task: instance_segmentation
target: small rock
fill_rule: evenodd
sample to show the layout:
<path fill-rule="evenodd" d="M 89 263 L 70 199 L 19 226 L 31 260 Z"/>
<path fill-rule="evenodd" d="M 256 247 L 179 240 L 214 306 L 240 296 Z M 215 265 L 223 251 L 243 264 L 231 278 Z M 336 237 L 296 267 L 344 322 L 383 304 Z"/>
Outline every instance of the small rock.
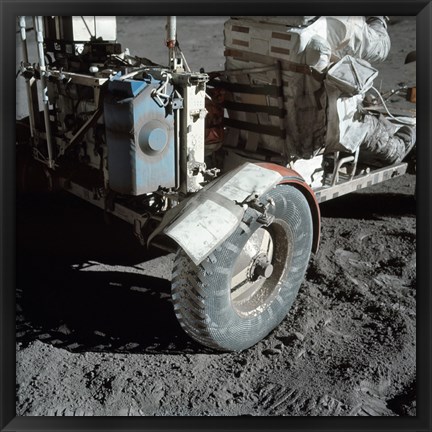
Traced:
<path fill-rule="evenodd" d="M 266 356 L 280 355 L 283 352 L 279 349 L 274 348 L 270 348 L 265 350 L 261 353 Z"/>
<path fill-rule="evenodd" d="M 55 330 L 58 332 L 67 335 L 71 334 L 72 332 L 68 327 L 66 324 L 64 324 L 60 326 Z"/>
<path fill-rule="evenodd" d="M 327 326 L 332 320 L 332 317 L 328 317 L 324 319 L 323 326 Z"/>
<path fill-rule="evenodd" d="M 96 330 L 94 332 L 95 335 L 103 337 L 106 337 L 106 334 L 100 331 Z"/>
<path fill-rule="evenodd" d="M 242 366 L 246 366 L 247 364 L 247 360 L 244 358 L 240 358 L 236 360 L 237 363 Z"/>
<path fill-rule="evenodd" d="M 126 350 L 131 350 L 136 348 L 139 347 L 139 343 L 129 342 L 131 343 L 127 343 L 123 348 Z"/>
<path fill-rule="evenodd" d="M 304 341 L 305 337 L 302 333 L 298 332 L 294 332 L 295 337 L 299 340 L 302 341 Z"/>
<path fill-rule="evenodd" d="M 299 358 L 303 356 L 306 352 L 306 351 L 305 349 L 301 349 L 296 356 L 296 358 Z"/>

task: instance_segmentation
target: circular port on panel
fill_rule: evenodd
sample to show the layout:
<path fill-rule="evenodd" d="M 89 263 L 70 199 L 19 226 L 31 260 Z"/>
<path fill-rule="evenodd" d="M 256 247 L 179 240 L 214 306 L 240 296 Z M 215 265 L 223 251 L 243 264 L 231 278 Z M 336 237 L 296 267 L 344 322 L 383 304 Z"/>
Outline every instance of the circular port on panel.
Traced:
<path fill-rule="evenodd" d="M 168 131 L 165 125 L 159 121 L 153 120 L 144 125 L 141 129 L 138 136 L 139 145 L 142 151 L 147 154 L 153 155 L 162 152 L 166 146 L 168 142 Z"/>

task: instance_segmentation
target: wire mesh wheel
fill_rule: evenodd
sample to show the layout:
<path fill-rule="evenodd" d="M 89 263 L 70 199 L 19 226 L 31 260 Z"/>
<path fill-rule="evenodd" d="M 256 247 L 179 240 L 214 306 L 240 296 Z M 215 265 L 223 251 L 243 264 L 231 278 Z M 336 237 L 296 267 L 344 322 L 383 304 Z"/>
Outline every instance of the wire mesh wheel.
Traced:
<path fill-rule="evenodd" d="M 179 249 L 175 259 L 172 286 L 172 298 L 176 315 L 183 329 L 196 341 L 210 348 L 226 351 L 241 351 L 255 344 L 270 333 L 284 318 L 295 300 L 308 264 L 311 250 L 313 233 L 312 218 L 309 206 L 302 192 L 292 186 L 281 184 L 261 197 L 262 202 L 272 199 L 275 204 L 268 209 L 268 213 L 274 217 L 270 225 L 264 226 L 256 220 L 260 214 L 255 210 L 248 208 L 242 221 L 232 235 L 227 239 L 197 267 L 183 250 Z"/>

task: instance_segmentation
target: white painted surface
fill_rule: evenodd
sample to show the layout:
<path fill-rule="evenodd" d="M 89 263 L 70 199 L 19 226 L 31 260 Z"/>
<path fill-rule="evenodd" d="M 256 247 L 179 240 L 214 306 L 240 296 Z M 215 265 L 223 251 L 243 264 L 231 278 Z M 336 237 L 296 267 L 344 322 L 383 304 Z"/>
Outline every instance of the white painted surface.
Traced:
<path fill-rule="evenodd" d="M 229 209 L 209 199 L 200 204 L 188 214 L 183 215 L 170 226 L 165 229 L 165 233 L 179 244 L 195 264 L 199 264 L 206 257 L 234 231 L 240 221 L 243 208 L 234 204 L 235 201 L 242 202 L 253 193 L 260 196 L 276 185 L 283 178 L 280 174 L 268 169 L 247 162 L 235 172 L 229 180 L 224 182 L 222 178 L 210 191 L 234 202 Z"/>
<path fill-rule="evenodd" d="M 225 197 L 234 201 L 242 202 L 249 196 L 254 193 L 260 196 L 272 187 L 276 185 L 282 178 L 280 174 L 276 172 L 251 163 L 248 163 L 243 166 L 239 172 L 235 174 L 232 178 L 221 187 L 217 189 L 217 193 Z"/>
<path fill-rule="evenodd" d="M 178 223 L 167 229 L 166 234 L 175 240 L 186 252 L 196 265 L 200 263 L 208 254 L 219 243 L 221 238 L 227 237 L 234 230 L 238 223 L 237 217 L 227 209 L 216 203 L 208 199 Z"/>

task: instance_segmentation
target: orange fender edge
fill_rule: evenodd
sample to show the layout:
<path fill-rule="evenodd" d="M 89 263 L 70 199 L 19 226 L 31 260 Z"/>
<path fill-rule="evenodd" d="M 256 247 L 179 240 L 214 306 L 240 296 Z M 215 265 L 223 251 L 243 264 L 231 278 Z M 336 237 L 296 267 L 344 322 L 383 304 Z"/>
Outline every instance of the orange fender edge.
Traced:
<path fill-rule="evenodd" d="M 315 253 L 318 251 L 319 247 L 321 224 L 320 208 L 315 195 L 312 189 L 305 181 L 300 174 L 293 170 L 276 164 L 263 162 L 264 163 L 256 163 L 261 167 L 278 172 L 283 178 L 280 184 L 289 184 L 301 191 L 307 200 L 311 211 L 313 226 L 313 231 L 312 252 Z"/>

